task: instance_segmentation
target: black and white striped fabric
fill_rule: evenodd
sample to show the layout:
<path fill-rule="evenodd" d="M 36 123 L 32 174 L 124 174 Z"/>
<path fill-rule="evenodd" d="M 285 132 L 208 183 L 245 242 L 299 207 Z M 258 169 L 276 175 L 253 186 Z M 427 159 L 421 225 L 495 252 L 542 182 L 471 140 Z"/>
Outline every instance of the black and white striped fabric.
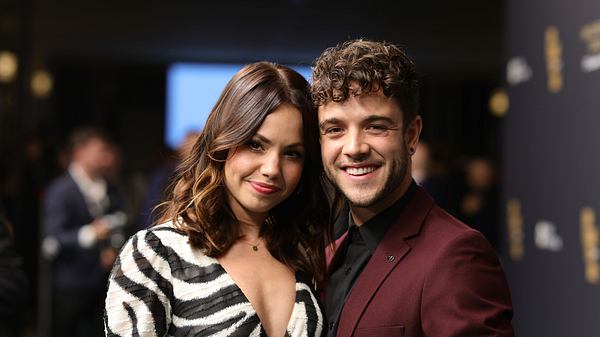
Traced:
<path fill-rule="evenodd" d="M 187 236 L 177 231 L 167 223 L 135 234 L 122 249 L 111 273 L 105 306 L 104 321 L 106 336 L 140 337 L 169 336 L 196 336 L 233 337 L 266 336 L 258 316 L 248 300 L 233 280 L 216 260 L 203 254 L 189 245 Z M 324 332 L 324 319 L 317 300 L 307 281 L 297 274 L 296 289 L 296 300 L 287 329 L 286 337 L 315 337 L 322 336 Z"/>

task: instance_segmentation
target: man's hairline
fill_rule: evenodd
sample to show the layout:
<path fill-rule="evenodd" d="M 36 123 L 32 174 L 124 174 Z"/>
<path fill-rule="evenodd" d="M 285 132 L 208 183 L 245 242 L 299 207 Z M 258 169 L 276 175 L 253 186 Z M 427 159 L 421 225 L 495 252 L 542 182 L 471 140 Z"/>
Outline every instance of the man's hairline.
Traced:
<path fill-rule="evenodd" d="M 335 103 L 343 105 L 345 103 L 352 97 L 358 97 L 371 94 L 380 92 L 385 97 L 394 101 L 400 111 L 402 118 L 402 127 L 403 131 L 406 131 L 411 123 L 419 116 L 419 112 L 412 113 L 410 119 L 398 99 L 392 95 L 388 96 L 384 93 L 382 87 L 377 90 L 371 90 L 367 92 L 363 92 L 357 95 L 350 95 L 343 100 L 337 101 L 330 99 L 325 102 L 320 104 L 316 104 L 317 115 L 325 105 L 332 103 Z M 317 123 L 320 125 L 320 122 Z"/>

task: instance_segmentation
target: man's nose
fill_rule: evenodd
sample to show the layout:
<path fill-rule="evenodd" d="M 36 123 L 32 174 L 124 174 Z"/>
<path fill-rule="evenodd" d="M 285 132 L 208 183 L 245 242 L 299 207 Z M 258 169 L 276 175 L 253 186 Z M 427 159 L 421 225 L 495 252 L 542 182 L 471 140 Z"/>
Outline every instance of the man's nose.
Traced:
<path fill-rule="evenodd" d="M 349 131 L 346 137 L 343 149 L 343 154 L 349 157 L 357 159 L 368 155 L 370 148 L 369 144 L 365 140 L 364 136 L 361 131 L 356 130 L 354 131 Z"/>

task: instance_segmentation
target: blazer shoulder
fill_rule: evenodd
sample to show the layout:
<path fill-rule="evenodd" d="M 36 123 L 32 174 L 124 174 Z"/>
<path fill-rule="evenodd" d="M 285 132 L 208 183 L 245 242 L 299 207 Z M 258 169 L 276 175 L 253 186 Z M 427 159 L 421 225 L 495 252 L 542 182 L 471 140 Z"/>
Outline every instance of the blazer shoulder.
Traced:
<path fill-rule="evenodd" d="M 45 196 L 54 196 L 59 195 L 77 190 L 77 186 L 73 178 L 67 173 L 65 173 L 51 181 L 46 190 Z"/>
<path fill-rule="evenodd" d="M 470 250 L 473 249 L 485 255 L 496 255 L 494 250 L 483 234 L 464 223 L 446 212 L 438 206 L 435 205 L 424 220 L 423 229 L 420 236 L 420 243 L 432 248 L 431 253 L 453 250 L 452 246 L 459 246 L 460 250 L 466 249 Z"/>
<path fill-rule="evenodd" d="M 437 205 L 434 205 L 425 219 L 425 223 L 428 230 L 444 236 L 447 241 L 450 237 L 466 235 L 474 235 L 484 237 L 479 232 L 455 217 L 451 215 Z"/>

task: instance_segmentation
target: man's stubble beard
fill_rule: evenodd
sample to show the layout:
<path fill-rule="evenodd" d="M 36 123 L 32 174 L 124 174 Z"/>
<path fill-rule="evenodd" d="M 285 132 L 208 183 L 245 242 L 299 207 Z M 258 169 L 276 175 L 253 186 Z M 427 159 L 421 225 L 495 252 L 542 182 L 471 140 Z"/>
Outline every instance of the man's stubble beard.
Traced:
<path fill-rule="evenodd" d="M 407 173 L 408 169 L 409 158 L 404 148 L 403 149 L 402 158 L 395 160 L 390 163 L 390 169 L 387 176 L 385 177 L 383 186 L 378 190 L 374 194 L 371 198 L 364 200 L 357 200 L 349 197 L 348 194 L 343 191 L 330 170 L 326 168 L 325 172 L 327 177 L 338 192 L 342 194 L 352 207 L 366 208 L 374 206 L 385 199 L 391 197 L 393 198 L 398 197 L 390 195 L 396 190 L 397 190 L 402 183 Z"/>

